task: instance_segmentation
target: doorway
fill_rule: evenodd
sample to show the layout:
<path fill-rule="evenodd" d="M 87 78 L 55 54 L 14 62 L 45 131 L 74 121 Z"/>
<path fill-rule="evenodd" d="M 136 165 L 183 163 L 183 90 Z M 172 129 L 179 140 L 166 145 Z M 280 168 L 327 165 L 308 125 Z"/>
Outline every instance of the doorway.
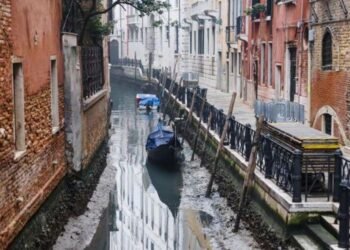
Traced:
<path fill-rule="evenodd" d="M 218 52 L 217 65 L 217 83 L 216 85 L 217 89 L 221 89 L 222 75 L 222 52 Z"/>
<path fill-rule="evenodd" d="M 275 96 L 276 100 L 280 99 L 281 93 L 281 65 L 276 65 L 275 76 Z"/>
<path fill-rule="evenodd" d="M 289 64 L 290 68 L 289 88 L 290 91 L 289 92 L 290 96 L 289 97 L 291 102 L 295 101 L 294 100 L 294 96 L 296 93 L 296 48 L 294 47 L 290 48 L 289 49 L 289 60 L 290 60 Z"/>

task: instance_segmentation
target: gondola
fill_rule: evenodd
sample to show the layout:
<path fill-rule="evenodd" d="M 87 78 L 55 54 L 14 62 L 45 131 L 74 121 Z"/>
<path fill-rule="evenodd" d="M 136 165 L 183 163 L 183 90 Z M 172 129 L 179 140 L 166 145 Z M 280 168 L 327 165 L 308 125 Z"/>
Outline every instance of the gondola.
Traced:
<path fill-rule="evenodd" d="M 153 132 L 149 134 L 146 144 L 146 149 L 148 153 L 148 160 L 153 163 L 157 164 L 161 164 L 165 166 L 175 166 L 178 161 L 181 160 L 181 154 L 182 148 L 180 143 L 174 131 L 171 127 L 165 125 L 160 121 L 157 126 L 157 127 Z"/>

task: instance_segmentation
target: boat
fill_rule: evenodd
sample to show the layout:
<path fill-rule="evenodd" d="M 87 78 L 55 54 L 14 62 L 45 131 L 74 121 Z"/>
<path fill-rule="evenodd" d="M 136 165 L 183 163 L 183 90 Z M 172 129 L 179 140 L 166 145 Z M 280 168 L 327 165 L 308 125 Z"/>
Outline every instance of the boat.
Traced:
<path fill-rule="evenodd" d="M 160 102 L 159 98 L 155 95 L 151 94 L 137 94 L 136 97 L 137 108 L 140 110 L 158 110 L 160 106 Z"/>
<path fill-rule="evenodd" d="M 168 126 L 164 126 L 161 121 L 157 124 L 157 128 L 153 132 L 149 134 L 146 144 L 146 150 L 148 153 L 148 160 L 153 163 L 160 164 L 167 166 L 174 166 L 181 159 L 181 155 L 182 147 L 175 133 L 172 128 Z"/>

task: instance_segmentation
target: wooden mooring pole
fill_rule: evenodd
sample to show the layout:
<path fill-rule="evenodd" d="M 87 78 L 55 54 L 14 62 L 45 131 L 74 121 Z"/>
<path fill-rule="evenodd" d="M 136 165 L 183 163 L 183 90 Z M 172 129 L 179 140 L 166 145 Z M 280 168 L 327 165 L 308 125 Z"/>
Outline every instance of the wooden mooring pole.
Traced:
<path fill-rule="evenodd" d="M 203 165 L 206 151 L 208 136 L 209 138 L 209 133 L 211 124 L 212 116 L 212 111 L 210 111 L 208 119 L 207 127 L 204 140 L 203 145 L 203 147 L 200 159 L 201 159 L 200 166 L 201 168 L 202 166 Z"/>
<path fill-rule="evenodd" d="M 264 119 L 262 115 L 258 118 L 257 124 L 257 128 L 254 137 L 253 142 L 253 146 L 250 155 L 248 165 L 248 172 L 246 176 L 245 177 L 239 205 L 239 207 L 236 218 L 233 232 L 237 232 L 239 228 L 240 220 L 241 216 L 243 212 L 243 207 L 245 206 L 247 198 L 247 194 L 248 194 L 252 184 L 252 180 L 254 179 L 254 173 L 256 166 L 256 160 L 258 149 L 258 145 L 261 132 L 263 125 Z"/>
<path fill-rule="evenodd" d="M 194 108 L 195 99 L 197 94 L 197 90 L 196 88 L 193 92 L 192 101 L 191 99 L 191 104 L 188 116 L 186 120 L 184 130 L 183 128 L 183 133 L 182 138 L 181 145 L 183 145 L 184 141 L 185 140 L 184 135 L 187 129 L 188 125 L 188 123 L 192 120 L 193 106 Z"/>
<path fill-rule="evenodd" d="M 191 162 L 192 161 L 194 160 L 194 156 L 195 154 L 198 141 L 198 140 L 200 133 L 200 129 L 203 116 L 203 113 L 206 101 L 206 98 L 202 97 L 202 101 L 201 105 L 200 114 L 199 123 L 198 121 L 197 127 L 195 139 L 194 143 L 193 150 L 191 158 Z"/>
<path fill-rule="evenodd" d="M 175 72 L 174 77 L 175 75 L 174 79 L 172 79 L 169 89 L 168 94 L 169 97 L 164 108 L 163 113 L 163 120 L 165 120 L 166 112 L 170 103 L 173 89 L 173 87 L 175 84 L 175 80 L 177 76 L 177 72 L 176 74 Z"/>
<path fill-rule="evenodd" d="M 211 193 L 212 187 L 215 177 L 217 170 L 219 156 L 223 146 L 224 140 L 226 136 L 228 128 L 229 122 L 231 120 L 229 120 L 232 115 L 233 110 L 236 97 L 237 93 L 235 92 L 233 92 L 228 112 L 226 118 L 223 130 L 221 136 L 220 141 L 218 146 L 213 164 L 213 171 L 210 179 L 208 185 L 205 197 L 209 197 Z"/>

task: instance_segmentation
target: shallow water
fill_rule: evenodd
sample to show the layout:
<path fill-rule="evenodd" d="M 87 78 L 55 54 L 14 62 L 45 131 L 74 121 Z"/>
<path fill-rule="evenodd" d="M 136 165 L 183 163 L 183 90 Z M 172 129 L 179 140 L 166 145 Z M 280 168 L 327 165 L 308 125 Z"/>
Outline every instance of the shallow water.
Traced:
<path fill-rule="evenodd" d="M 110 249 L 224 249 L 255 249 L 256 245 L 249 232 L 242 230 L 237 234 L 232 233 L 233 219 L 234 214 L 226 205 L 226 200 L 214 192 L 212 198 L 208 199 L 203 196 L 209 179 L 209 174 L 207 170 L 199 167 L 199 161 L 185 161 L 178 171 L 167 171 L 167 166 L 156 166 L 147 162 L 147 154 L 144 146 L 147 136 L 156 126 L 159 114 L 155 112 L 147 114 L 137 111 L 135 105 L 135 97 L 139 90 L 135 84 L 112 78 L 112 92 L 111 96 L 114 104 L 111 119 L 112 123 L 108 163 L 117 169 L 115 197 L 116 217 L 116 230 L 110 232 Z M 191 148 L 185 143 L 184 152 L 187 160 L 191 155 Z"/>

